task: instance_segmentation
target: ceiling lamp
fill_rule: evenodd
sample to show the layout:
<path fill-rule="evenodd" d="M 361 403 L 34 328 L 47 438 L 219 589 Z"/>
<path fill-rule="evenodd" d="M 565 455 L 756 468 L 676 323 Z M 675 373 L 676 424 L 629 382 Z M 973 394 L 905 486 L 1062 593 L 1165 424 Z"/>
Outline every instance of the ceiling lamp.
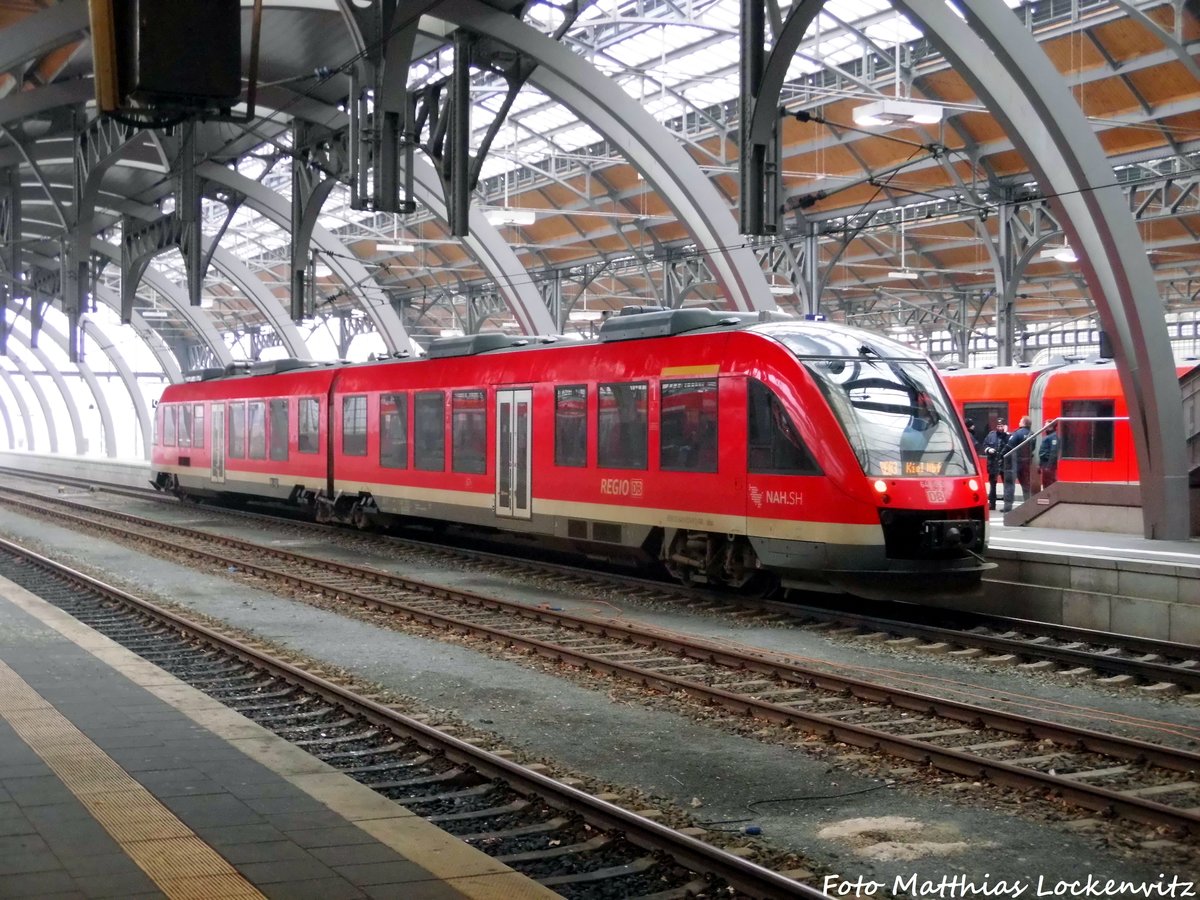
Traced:
<path fill-rule="evenodd" d="M 400 243 L 388 242 L 386 243 L 377 243 L 375 248 L 377 253 L 406 253 L 415 251 L 415 245 L 408 243 Z"/>
<path fill-rule="evenodd" d="M 890 279 L 894 279 L 915 280 L 919 278 L 919 273 L 908 269 L 901 270 L 889 271 L 886 276 Z"/>
<path fill-rule="evenodd" d="M 484 211 L 485 220 L 494 226 L 509 225 L 525 226 L 534 224 L 536 220 L 536 214 L 534 210 L 528 209 L 516 209 L 503 208 Z"/>
<path fill-rule="evenodd" d="M 788 285 L 772 284 L 770 287 L 770 294 L 777 296 L 787 296 L 791 295 L 795 292 L 792 287 Z"/>
<path fill-rule="evenodd" d="M 154 309 L 148 309 L 140 311 L 140 314 L 143 319 L 164 319 L 168 318 L 168 312 L 164 310 Z"/>
<path fill-rule="evenodd" d="M 944 109 L 940 105 L 908 99 L 885 97 L 871 103 L 855 108 L 852 114 L 855 124 L 861 127 L 866 127 L 890 124 L 937 124 L 943 120 Z"/>
<path fill-rule="evenodd" d="M 1050 248 L 1040 251 L 1039 258 L 1052 259 L 1067 263 L 1074 263 L 1079 261 L 1076 252 L 1067 244 L 1062 245 L 1064 246 Z"/>

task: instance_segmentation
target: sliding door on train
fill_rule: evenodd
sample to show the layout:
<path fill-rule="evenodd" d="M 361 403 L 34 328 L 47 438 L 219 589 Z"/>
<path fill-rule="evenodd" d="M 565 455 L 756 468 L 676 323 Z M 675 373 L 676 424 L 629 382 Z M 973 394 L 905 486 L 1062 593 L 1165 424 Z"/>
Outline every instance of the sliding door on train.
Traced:
<path fill-rule="evenodd" d="M 210 445 L 211 471 L 211 482 L 217 484 L 223 484 L 225 480 L 225 452 L 226 448 L 225 431 L 225 403 L 213 403 L 210 417 L 211 423 L 211 441 Z"/>
<path fill-rule="evenodd" d="M 527 519 L 532 518 L 531 501 L 531 458 L 530 447 L 532 428 L 531 389 L 497 390 L 496 514 L 501 517 Z"/>

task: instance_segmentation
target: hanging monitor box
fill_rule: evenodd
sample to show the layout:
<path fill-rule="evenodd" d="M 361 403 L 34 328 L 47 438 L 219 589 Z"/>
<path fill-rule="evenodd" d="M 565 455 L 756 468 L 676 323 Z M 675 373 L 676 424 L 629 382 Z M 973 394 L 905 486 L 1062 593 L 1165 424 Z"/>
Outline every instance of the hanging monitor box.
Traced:
<path fill-rule="evenodd" d="M 215 109 L 228 108 L 237 102 L 241 94 L 241 12 L 238 0 L 112 0 L 119 88 L 121 100 L 152 108 Z"/>

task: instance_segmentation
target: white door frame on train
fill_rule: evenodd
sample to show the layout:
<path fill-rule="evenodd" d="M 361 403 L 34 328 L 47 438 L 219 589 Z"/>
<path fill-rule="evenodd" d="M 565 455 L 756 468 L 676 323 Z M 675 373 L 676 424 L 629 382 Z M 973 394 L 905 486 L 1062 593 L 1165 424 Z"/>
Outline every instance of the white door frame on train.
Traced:
<path fill-rule="evenodd" d="M 211 413 L 211 482 L 217 484 L 223 484 L 225 480 L 225 403 L 213 403 Z"/>
<path fill-rule="evenodd" d="M 495 502 L 496 516 L 523 519 L 532 519 L 531 496 L 532 389 L 499 389 L 496 394 L 496 489 Z"/>

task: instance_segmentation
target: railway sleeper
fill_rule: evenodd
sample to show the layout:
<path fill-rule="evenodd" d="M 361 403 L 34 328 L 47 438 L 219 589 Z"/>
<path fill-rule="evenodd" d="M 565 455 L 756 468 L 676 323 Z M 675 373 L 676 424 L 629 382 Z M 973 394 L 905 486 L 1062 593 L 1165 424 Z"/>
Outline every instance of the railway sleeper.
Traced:
<path fill-rule="evenodd" d="M 569 845 L 564 845 L 541 850 L 529 851 L 496 857 L 497 861 L 509 864 L 513 863 L 557 858 L 566 855 L 582 854 L 603 848 L 612 842 L 612 838 L 605 835 L 600 835 L 589 840 Z"/>
<path fill-rule="evenodd" d="M 482 832 L 471 834 L 459 835 L 460 840 L 469 843 L 492 842 L 531 835 L 552 833 L 566 828 L 571 822 L 565 817 L 556 817 L 545 821 L 507 829 Z"/>

